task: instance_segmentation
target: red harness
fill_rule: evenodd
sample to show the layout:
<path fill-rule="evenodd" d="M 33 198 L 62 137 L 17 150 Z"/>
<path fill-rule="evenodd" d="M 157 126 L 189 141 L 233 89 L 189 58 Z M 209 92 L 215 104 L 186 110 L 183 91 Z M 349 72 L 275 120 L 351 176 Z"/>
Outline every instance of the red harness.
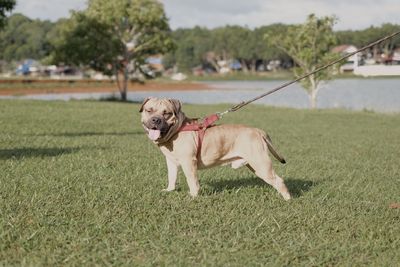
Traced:
<path fill-rule="evenodd" d="M 213 114 L 206 117 L 205 117 L 203 121 L 199 123 L 187 124 L 183 125 L 179 130 L 180 131 L 197 131 L 198 133 L 198 143 L 197 154 L 197 158 L 199 158 L 201 151 L 202 144 L 207 127 L 208 128 L 212 126 L 219 118 L 217 114 Z"/>

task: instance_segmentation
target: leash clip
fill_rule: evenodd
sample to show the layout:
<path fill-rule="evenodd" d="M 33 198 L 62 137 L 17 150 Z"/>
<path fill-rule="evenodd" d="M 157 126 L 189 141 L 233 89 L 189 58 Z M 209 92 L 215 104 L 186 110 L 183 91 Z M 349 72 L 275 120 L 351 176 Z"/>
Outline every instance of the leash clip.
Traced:
<path fill-rule="evenodd" d="M 230 110 L 228 110 L 221 112 L 217 112 L 216 114 L 220 120 L 225 114 L 226 114 L 230 112 Z"/>

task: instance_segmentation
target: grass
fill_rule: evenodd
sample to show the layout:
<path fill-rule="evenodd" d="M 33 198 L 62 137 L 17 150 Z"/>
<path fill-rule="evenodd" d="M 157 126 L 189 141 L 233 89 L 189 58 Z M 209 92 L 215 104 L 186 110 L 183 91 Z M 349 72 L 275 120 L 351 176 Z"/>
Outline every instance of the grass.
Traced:
<path fill-rule="evenodd" d="M 242 123 L 259 127 L 270 133 L 278 149 L 289 162 L 285 165 L 274 162 L 275 170 L 283 177 L 295 198 L 286 203 L 276 191 L 245 169 L 233 170 L 225 166 L 200 172 L 202 192 L 198 198 L 190 199 L 184 177 L 180 172 L 178 192 L 168 193 L 160 192 L 166 185 L 166 165 L 160 152 L 144 135 L 139 122 L 138 105 L 101 102 L 54 102 L 1 100 L 0 108 L 0 266 L 264 266 L 400 266 L 400 209 L 388 208 L 391 203 L 400 201 L 400 116 L 336 110 L 316 111 L 271 108 L 255 105 L 224 117 L 223 123 Z M 227 105 L 185 105 L 185 112 L 191 116 L 198 116 L 225 109 Z"/>

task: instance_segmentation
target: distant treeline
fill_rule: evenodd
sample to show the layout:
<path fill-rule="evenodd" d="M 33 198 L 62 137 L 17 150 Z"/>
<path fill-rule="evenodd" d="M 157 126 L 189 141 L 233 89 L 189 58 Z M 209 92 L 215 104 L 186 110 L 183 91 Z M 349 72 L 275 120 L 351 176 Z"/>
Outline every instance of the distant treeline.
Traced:
<path fill-rule="evenodd" d="M 187 71 L 197 67 L 217 69 L 221 67 L 216 63 L 221 60 L 238 62 L 244 71 L 255 70 L 258 64 L 272 60 L 277 60 L 290 63 L 290 58 L 276 48 L 268 45 L 265 39 L 269 35 L 285 32 L 289 25 L 281 24 L 273 24 L 252 29 L 239 26 L 226 26 L 213 29 L 198 27 L 187 29 L 178 29 L 173 32 L 173 37 L 176 43 L 176 50 L 164 56 L 164 64 L 167 68 L 176 66 L 181 71 Z M 11 62 L 26 59 L 35 59 L 49 64 L 51 51 L 54 47 L 52 41 L 56 39 L 59 32 L 59 26 L 64 20 L 62 19 L 56 22 L 52 22 L 45 20 L 34 20 L 20 14 L 15 14 L 9 17 L 7 26 L 0 33 L 0 60 Z M 400 25 L 384 24 L 379 27 L 371 27 L 361 30 L 336 31 L 338 44 L 350 44 L 360 47 L 391 33 L 400 30 Z M 400 48 L 400 38 L 396 38 L 380 46 L 379 50 L 389 54 L 396 48 Z"/>
<path fill-rule="evenodd" d="M 10 16 L 5 27 L 0 32 L 0 59 L 9 62 L 27 59 L 43 60 L 49 55 L 52 48 L 51 42 L 57 23 L 54 23 L 47 20 L 33 20 L 21 14 L 15 14 Z"/>
<path fill-rule="evenodd" d="M 228 26 L 211 29 L 196 27 L 189 29 L 178 29 L 173 32 L 173 37 L 177 44 L 177 49 L 164 57 L 164 61 L 165 65 L 170 67 L 176 65 L 181 70 L 189 70 L 198 66 L 218 68 L 216 62 L 219 60 L 238 60 L 245 71 L 250 70 L 255 70 L 258 65 L 272 60 L 280 60 L 285 66 L 285 62 L 290 63 L 290 58 L 275 47 L 269 45 L 265 38 L 280 33 L 284 33 L 290 25 L 282 24 L 271 24 L 273 25 L 264 26 L 253 29 L 239 26 Z M 379 27 L 372 27 L 362 30 L 356 30 L 336 31 L 337 41 L 337 45 L 346 44 L 360 47 L 375 41 L 384 36 L 400 30 L 400 25 L 384 24 Z M 400 47 L 400 38 L 398 37 L 383 44 L 375 49 L 388 54 L 392 53 L 394 49 Z"/>

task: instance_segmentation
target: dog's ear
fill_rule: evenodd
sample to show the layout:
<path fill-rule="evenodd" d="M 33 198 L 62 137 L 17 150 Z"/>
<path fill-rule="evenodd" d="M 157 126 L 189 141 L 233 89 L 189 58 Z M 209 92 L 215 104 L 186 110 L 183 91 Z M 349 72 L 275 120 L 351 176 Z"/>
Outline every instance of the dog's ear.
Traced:
<path fill-rule="evenodd" d="M 150 97 L 146 97 L 148 98 L 144 99 L 143 103 L 142 103 L 140 108 L 139 111 L 140 113 L 143 112 L 144 105 L 152 98 Z"/>
<path fill-rule="evenodd" d="M 181 102 L 179 100 L 173 99 L 168 99 L 171 104 L 172 104 L 174 109 L 174 113 L 177 114 L 181 111 Z"/>

